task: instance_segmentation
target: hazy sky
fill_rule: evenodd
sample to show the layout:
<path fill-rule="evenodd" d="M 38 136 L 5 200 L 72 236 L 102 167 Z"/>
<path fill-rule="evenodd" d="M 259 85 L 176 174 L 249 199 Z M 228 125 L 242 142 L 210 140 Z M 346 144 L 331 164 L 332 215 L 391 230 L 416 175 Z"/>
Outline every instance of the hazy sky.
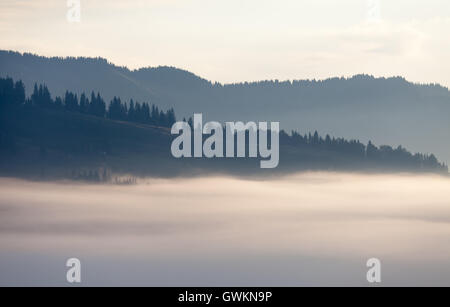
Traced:
<path fill-rule="evenodd" d="M 81 0 L 81 23 L 70 23 L 67 19 L 67 0 L 0 0 L 0 49 L 8 49 L 45 55 L 71 56 L 102 56 L 117 64 L 135 68 L 145 66 L 169 65 L 187 69 L 210 80 L 226 82 L 263 79 L 290 79 L 319 78 L 366 73 L 386 76 L 401 75 L 412 81 L 435 82 L 450 86 L 450 39 L 450 1 L 442 0 L 265 0 Z"/>

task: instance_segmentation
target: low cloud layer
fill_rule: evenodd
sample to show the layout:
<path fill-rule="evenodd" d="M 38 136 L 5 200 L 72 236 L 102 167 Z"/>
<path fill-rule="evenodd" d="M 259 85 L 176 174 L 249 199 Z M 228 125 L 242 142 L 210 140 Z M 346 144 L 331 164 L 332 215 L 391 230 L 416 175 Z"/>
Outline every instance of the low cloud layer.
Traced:
<path fill-rule="evenodd" d="M 80 255 L 95 262 L 102 259 L 114 266 L 114 262 L 139 261 L 146 267 L 158 262 L 160 266 L 182 269 L 182 264 L 194 260 L 215 264 L 215 268 L 208 270 L 198 264 L 196 277 L 191 281 L 201 283 L 221 267 L 238 266 L 249 260 L 278 266 L 280 260 L 288 256 L 290 265 L 308 266 L 308 262 L 328 261 L 327 265 L 342 263 L 349 266 L 360 261 L 364 269 L 364 258 L 379 257 L 389 263 L 409 264 L 411 272 L 429 269 L 431 281 L 437 284 L 450 281 L 450 277 L 432 275 L 435 265 L 448 263 L 450 248 L 447 243 L 450 232 L 450 197 L 448 193 L 449 178 L 435 176 L 395 175 L 366 175 L 323 173 L 310 173 L 269 180 L 246 180 L 219 177 L 194 179 L 146 180 L 134 186 L 86 185 L 68 183 L 35 183 L 9 179 L 0 179 L 0 243 L 2 258 L 0 266 L 14 272 L 14 264 L 11 255 L 20 255 L 26 259 L 36 256 L 53 258 Z M 285 280 L 295 285 L 306 281 L 301 275 L 296 283 L 290 269 L 284 268 Z M 318 285 L 337 282 L 336 275 L 313 279 Z M 390 282 L 399 284 L 407 282 L 394 274 Z M 166 284 L 177 285 L 177 279 L 167 279 Z M 105 282 L 93 277 L 93 285 Z M 270 278 L 266 278 L 262 285 L 272 284 Z M 264 272 L 248 271 L 256 277 Z M 150 278 L 150 284 L 157 284 L 158 280 Z M 136 282 L 130 274 L 128 281 Z M 417 283 L 427 282 L 418 278 Z M 357 272 L 349 271 L 350 277 Z M 281 280 L 274 284 L 284 285 Z"/>

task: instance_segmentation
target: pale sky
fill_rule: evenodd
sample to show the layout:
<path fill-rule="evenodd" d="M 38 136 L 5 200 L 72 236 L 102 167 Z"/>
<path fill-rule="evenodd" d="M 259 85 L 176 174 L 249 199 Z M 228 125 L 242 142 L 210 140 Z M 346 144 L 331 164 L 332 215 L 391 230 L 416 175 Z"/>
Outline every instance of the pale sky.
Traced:
<path fill-rule="evenodd" d="M 248 81 L 266 79 L 291 79 L 322 78 L 366 73 L 381 76 L 401 75 L 412 81 L 428 83 L 437 82 L 450 87 L 450 1 L 444 0 L 220 0 L 81 0 L 81 22 L 71 24 L 67 19 L 67 0 L 0 0 L 0 49 L 30 52 L 48 56 L 101 56 L 116 64 L 134 68 L 150 66 L 168 65 L 186 69 L 212 81 L 227 82 Z"/>

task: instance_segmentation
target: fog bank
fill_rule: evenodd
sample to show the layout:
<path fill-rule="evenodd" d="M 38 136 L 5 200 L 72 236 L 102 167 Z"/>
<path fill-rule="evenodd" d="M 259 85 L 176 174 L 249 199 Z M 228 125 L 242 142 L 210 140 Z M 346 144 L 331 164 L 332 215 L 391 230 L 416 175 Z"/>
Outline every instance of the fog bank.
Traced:
<path fill-rule="evenodd" d="M 161 180 L 149 179 L 131 186 L 93 185 L 66 182 L 54 183 L 41 183 L 0 178 L 0 285 L 65 285 L 65 260 L 77 256 L 83 263 L 83 285 L 215 286 L 247 286 L 350 285 L 366 285 L 366 260 L 375 256 L 382 261 L 383 285 L 450 285 L 450 206 L 449 179 L 438 176 L 400 175 L 363 175 L 332 173 L 306 173 L 282 178 L 266 180 L 246 180 L 224 177 Z"/>

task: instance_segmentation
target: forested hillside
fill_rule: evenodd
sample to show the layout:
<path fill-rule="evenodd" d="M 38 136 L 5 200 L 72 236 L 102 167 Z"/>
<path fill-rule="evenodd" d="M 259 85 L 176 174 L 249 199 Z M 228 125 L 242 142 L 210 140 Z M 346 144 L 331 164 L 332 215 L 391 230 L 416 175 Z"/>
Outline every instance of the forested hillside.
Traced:
<path fill-rule="evenodd" d="M 52 90 L 53 95 L 64 97 L 67 90 L 79 96 L 84 92 L 89 96 L 92 91 L 101 93 L 105 101 L 109 102 L 116 96 L 129 103 L 131 99 L 143 103 L 154 104 L 165 110 L 174 108 L 180 118 L 191 116 L 195 112 L 202 113 L 208 120 L 231 121 L 279 121 L 284 130 L 317 131 L 322 135 L 358 139 L 365 143 L 370 140 L 375 143 L 396 146 L 401 143 L 410 150 L 436 154 L 445 162 L 450 162 L 450 144 L 444 140 L 450 140 L 450 93 L 447 88 L 436 84 L 413 84 L 401 77 L 377 78 L 367 75 L 359 75 L 345 78 L 340 77 L 323 80 L 267 80 L 230 84 L 224 84 L 211 82 L 189 72 L 171 67 L 142 68 L 135 70 L 117 66 L 101 58 L 50 58 L 14 52 L 0 51 L 0 76 L 13 78 L 24 82 L 28 96 L 32 94 L 35 82 L 45 84 Z"/>
<path fill-rule="evenodd" d="M 260 173 L 258 160 L 252 159 L 176 159 L 171 156 L 170 145 L 173 138 L 168 129 L 176 120 L 175 111 L 171 109 L 164 111 L 159 108 L 146 102 L 135 102 L 131 100 L 126 103 L 116 96 L 108 104 L 100 93 L 83 94 L 79 97 L 74 93 L 67 91 L 63 97 L 54 97 L 45 85 L 34 85 L 32 94 L 27 98 L 24 83 L 8 78 L 0 80 L 0 154 L 2 158 L 0 164 L 0 175 L 21 176 L 40 178 L 62 178 L 88 180 L 109 180 L 113 174 L 126 174 L 136 176 L 168 176 L 211 173 L 226 173 L 248 175 Z M 376 146 L 370 142 L 366 145 L 356 140 L 349 140 L 329 136 L 321 137 L 317 131 L 300 134 L 295 131 L 288 133 L 280 131 L 280 166 L 271 172 L 284 173 L 307 170 L 395 171 L 447 173 L 448 169 L 446 165 L 440 163 L 434 155 L 422 154 L 412 154 L 402 147 Z"/>

